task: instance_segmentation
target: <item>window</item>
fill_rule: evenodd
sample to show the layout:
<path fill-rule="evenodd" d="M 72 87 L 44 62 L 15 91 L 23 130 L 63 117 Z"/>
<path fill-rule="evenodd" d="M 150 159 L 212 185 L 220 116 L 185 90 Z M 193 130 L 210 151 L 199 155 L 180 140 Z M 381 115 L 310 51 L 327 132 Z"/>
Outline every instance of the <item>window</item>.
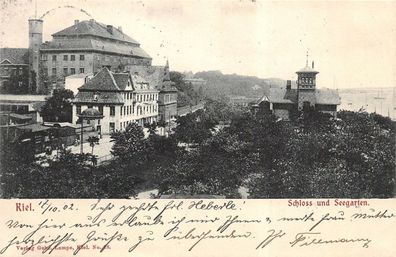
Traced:
<path fill-rule="evenodd" d="M 110 106 L 110 116 L 115 116 L 115 106 Z"/>
<path fill-rule="evenodd" d="M 75 68 L 70 68 L 70 74 L 73 74 L 71 75 L 75 74 Z"/>
<path fill-rule="evenodd" d="M 52 55 L 52 61 L 56 61 L 57 60 L 57 56 L 56 55 Z"/>
<path fill-rule="evenodd" d="M 63 73 L 66 77 L 68 74 L 68 68 L 66 67 L 64 68 L 63 69 Z"/>
<path fill-rule="evenodd" d="M 75 61 L 75 55 L 71 55 L 70 58 L 71 61 Z"/>
<path fill-rule="evenodd" d="M 85 60 L 85 56 L 84 55 L 80 55 L 80 61 L 84 61 Z"/>
<path fill-rule="evenodd" d="M 52 76 L 56 76 L 57 72 L 56 68 L 52 68 Z"/>
<path fill-rule="evenodd" d="M 109 128 L 110 132 L 114 132 L 115 128 L 115 123 L 114 122 L 110 122 L 109 124 Z"/>
<path fill-rule="evenodd" d="M 81 107 L 82 106 L 78 105 L 76 107 L 76 112 L 77 114 L 81 114 Z"/>
<path fill-rule="evenodd" d="M 63 55 L 63 59 L 64 61 L 68 61 L 68 55 Z"/>
<path fill-rule="evenodd" d="M 85 73 L 84 68 L 80 68 L 79 71 L 79 73 L 84 73 L 84 71 Z"/>

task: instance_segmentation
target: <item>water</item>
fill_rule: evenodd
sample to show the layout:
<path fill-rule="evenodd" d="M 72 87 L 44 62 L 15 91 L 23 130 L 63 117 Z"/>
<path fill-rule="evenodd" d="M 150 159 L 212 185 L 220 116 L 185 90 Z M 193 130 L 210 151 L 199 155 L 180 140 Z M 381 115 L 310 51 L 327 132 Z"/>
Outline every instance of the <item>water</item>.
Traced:
<path fill-rule="evenodd" d="M 394 120 L 396 120 L 396 88 L 364 88 L 360 89 L 343 89 L 337 90 L 341 98 L 341 103 L 338 107 L 338 110 L 343 110 L 358 111 L 361 109 L 363 109 L 370 113 L 375 112 L 384 116 L 392 118 Z"/>

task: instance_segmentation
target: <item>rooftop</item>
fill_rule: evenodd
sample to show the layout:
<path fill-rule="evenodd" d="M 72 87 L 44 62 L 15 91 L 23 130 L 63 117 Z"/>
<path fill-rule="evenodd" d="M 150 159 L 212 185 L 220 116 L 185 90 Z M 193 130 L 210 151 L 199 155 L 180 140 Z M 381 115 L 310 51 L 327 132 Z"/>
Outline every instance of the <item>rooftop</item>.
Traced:
<path fill-rule="evenodd" d="M 6 63 L 7 64 L 29 64 L 28 48 L 0 48 L 0 64 Z"/>
<path fill-rule="evenodd" d="M 125 42 L 130 43 L 139 46 L 138 42 L 122 32 L 122 31 L 111 25 L 107 25 L 103 24 L 91 19 L 92 20 L 87 20 L 79 22 L 71 26 L 53 34 L 52 35 L 53 37 L 72 36 L 90 35 L 92 36 L 105 38 Z"/>
<path fill-rule="evenodd" d="M 267 97 L 268 100 L 273 103 L 281 103 L 292 104 L 297 103 L 297 89 L 293 89 L 293 88 L 288 90 L 285 88 L 271 88 L 270 91 L 269 95 Z M 340 98 L 337 91 L 335 90 L 329 89 L 325 88 L 327 89 L 316 89 L 315 92 L 316 104 L 321 104 L 338 105 L 342 102 L 340 102 Z"/>

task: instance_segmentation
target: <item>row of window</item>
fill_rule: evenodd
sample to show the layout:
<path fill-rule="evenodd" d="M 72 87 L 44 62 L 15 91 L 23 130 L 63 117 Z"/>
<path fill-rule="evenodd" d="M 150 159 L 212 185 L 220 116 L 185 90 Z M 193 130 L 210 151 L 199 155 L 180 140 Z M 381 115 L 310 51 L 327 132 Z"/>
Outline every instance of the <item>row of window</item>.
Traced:
<path fill-rule="evenodd" d="M 63 75 L 66 76 L 70 74 L 71 75 L 76 74 L 76 68 L 70 68 L 70 71 L 69 68 L 65 67 L 63 69 Z M 57 68 L 52 68 L 52 74 L 50 75 L 55 76 L 57 75 Z M 85 71 L 85 69 L 83 68 L 79 68 L 79 73 L 84 73 Z M 48 70 L 47 73 L 48 75 Z"/>
<path fill-rule="evenodd" d="M 147 106 L 138 106 L 137 109 L 137 115 L 143 115 L 147 113 L 152 113 L 157 112 L 157 106 L 155 105 L 151 105 Z"/>
<path fill-rule="evenodd" d="M 126 115 L 133 114 L 134 112 L 134 106 L 136 105 L 131 106 L 130 104 L 129 106 L 125 106 L 121 107 L 121 111 L 120 115 L 123 116 L 121 115 Z"/>
<path fill-rule="evenodd" d="M 138 94 L 137 97 L 137 102 L 141 102 L 150 101 L 158 100 L 158 94 Z"/>
<path fill-rule="evenodd" d="M 314 84 L 315 80 L 312 78 L 300 78 L 300 84 Z"/>
<path fill-rule="evenodd" d="M 63 55 L 63 61 L 68 61 L 69 59 L 69 55 Z M 75 61 L 76 59 L 76 55 L 70 55 L 70 61 Z M 80 61 L 84 61 L 85 59 L 85 55 L 79 55 L 79 59 Z M 57 61 L 57 55 L 52 55 L 52 61 Z M 43 55 L 43 60 L 46 60 L 46 55 Z"/>
<path fill-rule="evenodd" d="M 143 115 L 147 113 L 154 113 L 158 111 L 157 106 L 155 105 L 151 105 L 147 106 L 138 106 L 137 109 L 137 115 Z M 121 107 L 120 111 L 120 115 L 129 115 L 134 113 L 134 105 L 128 105 L 130 106 L 125 106 Z M 115 106 L 110 106 L 110 116 L 115 116 Z M 76 105 L 76 111 L 77 115 L 81 114 L 81 107 L 80 105 Z M 103 116 L 103 106 L 98 106 L 98 110 Z M 91 105 L 86 106 L 89 108 L 93 108 L 93 106 Z"/>
<path fill-rule="evenodd" d="M 103 55 L 97 55 L 96 58 L 97 61 L 108 62 L 117 63 L 121 62 L 125 64 L 131 64 L 136 65 L 149 64 L 149 61 L 144 59 L 137 59 L 129 57 L 119 57 Z"/>

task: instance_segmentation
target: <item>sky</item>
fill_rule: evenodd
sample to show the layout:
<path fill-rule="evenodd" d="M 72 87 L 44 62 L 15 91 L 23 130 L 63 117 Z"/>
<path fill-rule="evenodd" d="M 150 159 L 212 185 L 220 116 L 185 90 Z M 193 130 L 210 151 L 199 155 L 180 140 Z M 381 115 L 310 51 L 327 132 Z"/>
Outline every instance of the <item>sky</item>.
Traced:
<path fill-rule="evenodd" d="M 315 61 L 315 68 L 320 72 L 317 77 L 317 87 L 337 88 L 376 87 L 396 87 L 396 1 L 372 1 L 368 2 L 356 1 L 244 1 L 186 0 L 182 1 L 154 0 L 141 1 L 133 0 L 50 0 L 0 0 L 0 47 L 28 47 L 28 18 L 35 17 L 35 7 L 37 2 L 37 18 L 52 9 L 44 18 L 44 40 L 51 40 L 51 34 L 72 25 L 75 20 L 86 20 L 92 18 L 102 23 L 121 26 L 124 32 L 139 42 L 144 50 L 152 57 L 154 65 L 164 65 L 168 58 L 171 70 L 196 72 L 210 70 L 219 70 L 225 74 L 233 73 L 268 78 L 296 79 L 295 71 L 305 67 L 307 50 L 309 54 L 309 63 Z"/>

